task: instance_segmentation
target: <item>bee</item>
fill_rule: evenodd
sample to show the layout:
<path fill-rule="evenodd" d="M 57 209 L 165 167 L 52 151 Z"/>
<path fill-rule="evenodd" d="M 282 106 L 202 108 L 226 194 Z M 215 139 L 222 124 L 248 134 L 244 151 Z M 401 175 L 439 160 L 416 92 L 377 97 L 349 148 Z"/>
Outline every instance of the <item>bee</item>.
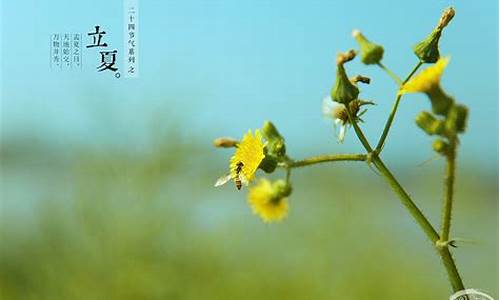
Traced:
<path fill-rule="evenodd" d="M 235 169 L 236 174 L 235 183 L 238 190 L 240 190 L 242 186 L 242 182 L 241 178 L 242 173 L 241 173 L 243 165 L 243 164 L 241 161 L 236 164 L 236 171 Z"/>
<path fill-rule="evenodd" d="M 228 182 L 229 180 L 234 179 L 237 189 L 240 190 L 243 184 L 246 185 L 248 184 L 248 181 L 244 175 L 242 171 L 244 165 L 241 161 L 236 164 L 235 172 L 236 174 L 234 178 L 233 177 L 230 173 L 223 176 L 219 178 L 216 182 L 214 186 L 217 187 L 222 185 Z"/>

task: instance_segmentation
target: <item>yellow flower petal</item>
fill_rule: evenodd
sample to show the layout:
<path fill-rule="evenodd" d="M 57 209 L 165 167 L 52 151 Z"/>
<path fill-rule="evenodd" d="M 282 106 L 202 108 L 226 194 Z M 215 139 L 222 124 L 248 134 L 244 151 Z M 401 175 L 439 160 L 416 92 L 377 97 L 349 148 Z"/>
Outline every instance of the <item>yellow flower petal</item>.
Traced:
<path fill-rule="evenodd" d="M 421 92 L 428 92 L 439 85 L 442 74 L 447 65 L 449 61 L 449 57 L 441 57 L 435 64 L 419 73 L 409 81 L 402 86 L 398 94 Z"/>
<path fill-rule="evenodd" d="M 246 183 L 252 181 L 256 171 L 264 157 L 264 146 L 261 134 L 259 130 L 255 130 L 255 137 L 250 130 L 249 130 L 238 145 L 234 155 L 231 157 L 230 164 L 230 169 L 231 177 L 235 179 L 242 175 Z"/>
<path fill-rule="evenodd" d="M 252 209 L 253 213 L 259 215 L 264 222 L 275 222 L 280 221 L 285 218 L 288 212 L 289 208 L 288 203 L 288 199 L 284 197 L 278 198 L 275 197 L 276 193 L 274 188 L 270 181 L 266 179 L 260 179 L 258 183 L 254 186 L 250 188 L 248 196 L 248 203 Z"/>

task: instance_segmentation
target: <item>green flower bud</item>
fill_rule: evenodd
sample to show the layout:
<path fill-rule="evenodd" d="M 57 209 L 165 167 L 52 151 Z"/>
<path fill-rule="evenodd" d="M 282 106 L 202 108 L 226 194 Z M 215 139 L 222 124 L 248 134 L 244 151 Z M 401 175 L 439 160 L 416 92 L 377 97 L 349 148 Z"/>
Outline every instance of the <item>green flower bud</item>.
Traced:
<path fill-rule="evenodd" d="M 448 24 L 455 15 L 454 9 L 450 7 L 444 10 L 438 24 L 435 28 L 425 39 L 418 43 L 413 47 L 414 52 L 421 61 L 425 63 L 434 63 L 438 60 L 440 56 L 439 49 L 439 40 L 441 36 L 442 31 Z"/>
<path fill-rule="evenodd" d="M 363 63 L 368 65 L 375 64 L 379 63 L 382 59 L 384 52 L 383 47 L 370 41 L 358 30 L 354 30 L 352 34 L 360 46 L 361 55 L 361 59 Z"/>
<path fill-rule="evenodd" d="M 451 108 L 453 106 L 454 102 L 453 98 L 447 95 L 442 89 L 439 85 L 438 85 L 426 92 L 426 93 L 429 98 L 431 102 L 432 108 L 433 113 L 444 116 L 446 116 Z"/>
<path fill-rule="evenodd" d="M 463 105 L 454 105 L 450 110 L 446 119 L 446 130 L 453 133 L 461 133 L 465 131 L 466 127 L 466 122 L 468 114 L 468 108 Z"/>
<path fill-rule="evenodd" d="M 215 139 L 213 142 L 214 147 L 221 148 L 229 148 L 236 147 L 236 146 L 238 143 L 239 142 L 235 139 L 227 137 L 222 137 Z"/>
<path fill-rule="evenodd" d="M 279 139 L 283 140 L 283 138 L 277 129 L 271 121 L 265 121 L 265 122 L 262 128 L 262 132 L 264 137 L 269 141 Z"/>
<path fill-rule="evenodd" d="M 413 48 L 414 52 L 420 60 L 425 63 L 435 63 L 440 57 L 439 49 L 438 45 L 442 30 L 437 28 L 436 28 L 423 40 L 415 45 Z"/>
<path fill-rule="evenodd" d="M 444 131 L 444 126 L 445 128 L 444 122 L 441 120 L 436 119 L 431 113 L 424 111 L 420 113 L 419 113 L 416 118 L 416 124 L 429 135 L 442 135 Z"/>
<path fill-rule="evenodd" d="M 435 151 L 440 154 L 444 156 L 447 156 L 450 150 L 450 145 L 446 142 L 441 139 L 437 139 L 433 142 L 432 146 L 434 150 Z"/>
<path fill-rule="evenodd" d="M 273 173 L 277 167 L 278 163 L 278 159 L 276 156 L 270 155 L 266 155 L 259 165 L 259 168 L 263 170 L 264 172 L 269 173 Z"/>
<path fill-rule="evenodd" d="M 356 56 L 353 50 L 351 50 L 344 54 L 339 54 L 337 58 L 337 66 L 336 79 L 333 87 L 331 91 L 331 96 L 333 100 L 339 103 L 347 104 L 358 97 L 359 93 L 359 89 L 349 80 L 344 67 L 344 63 L 351 60 Z"/>
<path fill-rule="evenodd" d="M 262 132 L 264 137 L 267 141 L 266 148 L 269 154 L 277 157 L 281 157 L 285 155 L 286 151 L 285 141 L 277 129 L 272 122 L 266 121 L 262 128 Z"/>

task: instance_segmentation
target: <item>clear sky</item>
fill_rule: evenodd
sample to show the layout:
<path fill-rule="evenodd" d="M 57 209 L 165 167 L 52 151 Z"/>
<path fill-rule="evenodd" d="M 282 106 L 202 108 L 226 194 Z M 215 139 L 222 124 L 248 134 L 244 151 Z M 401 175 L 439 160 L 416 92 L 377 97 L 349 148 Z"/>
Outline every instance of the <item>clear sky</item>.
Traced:
<path fill-rule="evenodd" d="M 98 24 L 107 31 L 106 40 L 113 47 L 123 52 L 123 15 L 122 0 L 108 1 L 19 0 L 2 2 L 2 134 L 40 134 L 62 144 L 78 141 L 95 143 L 96 139 L 134 142 L 140 140 L 149 119 L 156 118 L 179 125 L 193 138 L 205 138 L 208 146 L 212 138 L 221 135 L 239 136 L 249 128 L 259 128 L 266 119 L 273 120 L 288 140 L 289 149 L 297 156 L 323 152 L 353 152 L 362 149 L 350 131 L 344 145 L 337 145 L 331 123 L 321 117 L 321 100 L 329 91 L 334 79 L 334 59 L 336 52 L 357 46 L 351 36 L 352 29 L 359 28 L 369 38 L 385 47 L 384 63 L 402 77 L 410 70 L 417 61 L 410 47 L 431 31 L 445 7 L 452 5 L 457 9 L 456 17 L 445 31 L 441 43 L 441 53 L 452 57 L 443 79 L 444 89 L 470 108 L 469 128 L 462 140 L 462 159 L 495 169 L 498 163 L 498 1 L 481 1 L 236 1 L 167 1 L 139 0 L 140 77 L 136 79 L 115 78 L 110 74 L 97 73 L 98 54 L 84 49 L 82 71 L 51 71 L 49 67 L 49 38 L 52 33 L 88 33 Z M 432 139 L 416 128 L 413 119 L 419 111 L 431 108 L 424 95 L 410 95 L 404 99 L 388 142 L 385 155 L 413 161 L 417 164 L 433 156 L 430 146 Z M 396 87 L 385 74 L 375 67 L 364 67 L 358 60 L 347 67 L 350 74 L 362 74 L 372 77 L 372 85 L 362 87 L 362 97 L 379 103 L 366 114 L 364 128 L 373 144 L 377 139 L 394 100 Z M 111 131 L 105 123 L 98 118 L 111 119 L 116 128 Z"/>

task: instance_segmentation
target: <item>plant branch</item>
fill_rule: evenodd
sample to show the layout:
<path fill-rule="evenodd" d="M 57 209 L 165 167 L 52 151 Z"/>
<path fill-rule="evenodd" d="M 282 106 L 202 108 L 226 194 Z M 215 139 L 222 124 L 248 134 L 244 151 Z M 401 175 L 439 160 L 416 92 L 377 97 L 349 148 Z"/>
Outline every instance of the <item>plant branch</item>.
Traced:
<path fill-rule="evenodd" d="M 393 190 L 398 196 L 401 200 L 402 203 L 407 209 L 411 215 L 424 232 L 430 241 L 434 244 L 439 240 L 439 235 L 411 198 L 394 176 L 379 157 L 375 156 L 373 159 L 374 164 L 382 175 L 386 180 Z"/>
<path fill-rule="evenodd" d="M 453 199 L 453 192 L 455 177 L 456 153 L 456 137 L 450 138 L 450 153 L 446 157 L 446 171 L 444 187 L 445 189 L 445 195 L 443 205 L 442 219 L 441 226 L 441 236 L 440 241 L 446 244 L 449 240 L 449 236 L 451 223 L 451 218 Z"/>
<path fill-rule="evenodd" d="M 381 151 L 383 147 L 388 134 L 391 127 L 398 108 L 402 95 L 397 95 L 396 99 L 393 105 L 392 109 L 388 118 L 386 122 L 385 126 L 378 143 L 377 142 L 376 151 L 379 152 Z M 401 84 L 402 85 L 408 81 L 420 67 L 423 63 L 422 62 L 418 62 L 411 72 L 409 74 L 404 80 Z"/>
<path fill-rule="evenodd" d="M 356 134 L 364 147 L 368 153 L 372 153 L 373 151 L 368 141 L 363 133 L 361 129 L 358 125 L 351 111 L 350 106 L 348 103 L 347 105 L 345 105 L 348 118 L 350 123 L 353 127 L 356 133 Z"/>
<path fill-rule="evenodd" d="M 398 86 L 402 84 L 402 80 L 393 72 L 389 69 L 383 64 L 380 62 L 378 62 L 377 65 L 383 70 L 395 81 Z"/>
<path fill-rule="evenodd" d="M 447 272 L 449 280 L 452 286 L 454 292 L 462 290 L 465 288 L 455 263 L 452 257 L 447 244 L 443 245 L 441 244 L 439 235 L 422 212 L 416 205 L 408 194 L 378 156 L 373 157 L 374 164 L 400 199 L 402 203 L 407 209 L 413 218 L 436 248 L 438 253 Z M 450 213 L 451 211 L 451 205 L 450 208 Z"/>
<path fill-rule="evenodd" d="M 287 168 L 294 168 L 307 166 L 321 163 L 339 161 L 366 161 L 368 155 L 364 154 L 336 154 L 332 155 L 321 155 L 308 158 L 302 160 L 294 161 L 292 160 L 286 163 Z"/>
<path fill-rule="evenodd" d="M 453 292 L 457 292 L 465 289 L 465 287 L 459 273 L 453 258 L 449 250 L 448 246 L 444 247 L 438 247 L 438 253 L 440 256 L 443 264 L 447 272 L 449 280 L 452 286 Z"/>
<path fill-rule="evenodd" d="M 362 131 L 359 127 L 356 122 L 353 122 L 353 117 L 348 104 L 346 111 L 360 141 L 371 156 L 371 160 L 396 194 L 400 199 L 402 204 L 406 207 L 410 214 L 424 232 L 433 245 L 436 249 L 448 274 L 448 277 L 454 291 L 456 292 L 464 289 L 464 286 L 455 263 L 452 257 L 447 244 L 442 246 L 439 235 L 422 212 L 390 171 L 385 165 L 378 155 L 378 153 L 373 151 Z"/>
<path fill-rule="evenodd" d="M 439 236 L 427 219 L 413 201 L 382 161 L 376 153 L 372 158 L 374 164 L 388 182 L 391 187 L 400 198 L 403 204 L 407 209 L 426 234 L 429 239 L 434 243 L 439 240 Z M 358 137 L 367 151 L 372 154 L 372 149 L 362 131 L 353 119 L 354 119 L 348 105 L 346 105 L 346 110 L 350 121 L 353 126 Z"/>

